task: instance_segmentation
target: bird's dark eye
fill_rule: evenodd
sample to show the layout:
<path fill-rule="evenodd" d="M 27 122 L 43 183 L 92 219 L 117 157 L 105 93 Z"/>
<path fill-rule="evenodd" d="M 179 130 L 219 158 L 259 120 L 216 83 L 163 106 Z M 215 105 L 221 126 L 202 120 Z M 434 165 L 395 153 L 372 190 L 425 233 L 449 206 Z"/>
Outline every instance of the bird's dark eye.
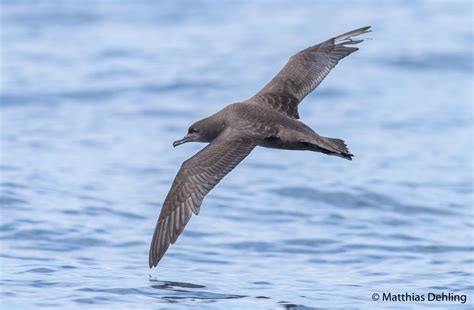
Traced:
<path fill-rule="evenodd" d="M 197 133 L 197 129 L 193 127 L 191 127 L 190 129 L 189 127 L 188 133 Z"/>

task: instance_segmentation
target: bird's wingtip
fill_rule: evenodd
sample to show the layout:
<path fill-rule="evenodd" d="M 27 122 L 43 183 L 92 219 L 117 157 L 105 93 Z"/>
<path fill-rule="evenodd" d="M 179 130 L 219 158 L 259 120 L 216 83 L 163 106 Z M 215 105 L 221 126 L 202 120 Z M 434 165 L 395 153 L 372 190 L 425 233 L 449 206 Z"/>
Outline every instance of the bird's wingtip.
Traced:
<path fill-rule="evenodd" d="M 352 41 L 358 41 L 355 44 L 362 42 L 364 40 L 352 40 L 352 37 L 354 37 L 365 33 L 372 32 L 371 27 L 372 26 L 364 26 L 366 27 L 359 28 L 345 33 L 335 37 L 334 39 L 335 41 L 339 41 L 350 40 L 352 44 Z"/>

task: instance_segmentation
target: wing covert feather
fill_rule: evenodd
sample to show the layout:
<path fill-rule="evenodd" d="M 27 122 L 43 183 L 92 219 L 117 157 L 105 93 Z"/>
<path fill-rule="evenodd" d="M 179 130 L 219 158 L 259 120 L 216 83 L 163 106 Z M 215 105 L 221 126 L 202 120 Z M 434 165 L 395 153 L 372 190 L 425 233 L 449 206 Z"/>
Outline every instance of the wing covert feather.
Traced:
<path fill-rule="evenodd" d="M 338 63 L 343 58 L 358 50 L 358 48 L 351 46 L 364 41 L 351 39 L 355 36 L 369 32 L 370 26 L 348 32 L 330 39 L 321 43 L 307 48 L 292 56 L 280 72 L 253 97 L 248 100 L 252 102 L 268 106 L 289 117 L 299 119 L 298 109 L 298 105 L 308 94 L 314 90 Z"/>
<path fill-rule="evenodd" d="M 154 232 L 150 248 L 149 257 L 149 264 L 150 268 L 156 266 L 163 256 L 170 245 L 174 243 L 183 230 L 193 214 L 198 214 L 203 200 L 207 193 L 215 187 L 220 181 L 225 176 L 247 156 L 255 146 L 255 142 L 251 139 L 247 137 L 234 136 L 225 133 L 222 137 L 218 137 L 203 149 L 184 162 L 174 180 L 170 190 L 163 204 Z"/>

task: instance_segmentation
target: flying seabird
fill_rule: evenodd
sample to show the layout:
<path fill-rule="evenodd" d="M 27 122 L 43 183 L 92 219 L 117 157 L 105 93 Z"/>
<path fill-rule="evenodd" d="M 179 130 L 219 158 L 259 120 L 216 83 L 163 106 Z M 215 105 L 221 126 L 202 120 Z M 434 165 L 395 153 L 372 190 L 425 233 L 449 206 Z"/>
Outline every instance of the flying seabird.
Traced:
<path fill-rule="evenodd" d="M 341 157 L 352 161 L 352 156 L 343 140 L 320 136 L 308 126 L 299 120 L 298 105 L 307 95 L 317 87 L 330 71 L 343 58 L 358 50 L 354 45 L 363 41 L 354 37 L 371 31 L 369 26 L 345 33 L 303 50 L 292 56 L 280 72 L 254 96 L 242 102 L 230 104 L 218 112 L 191 125 L 184 138 L 173 143 L 174 147 L 187 142 L 207 142 L 207 146 L 183 163 L 163 204 L 154 232 L 149 253 L 149 268 L 156 266 L 172 243 L 174 244 L 193 214 L 198 214 L 204 197 L 212 189 L 257 146 L 291 150 L 308 150 Z"/>

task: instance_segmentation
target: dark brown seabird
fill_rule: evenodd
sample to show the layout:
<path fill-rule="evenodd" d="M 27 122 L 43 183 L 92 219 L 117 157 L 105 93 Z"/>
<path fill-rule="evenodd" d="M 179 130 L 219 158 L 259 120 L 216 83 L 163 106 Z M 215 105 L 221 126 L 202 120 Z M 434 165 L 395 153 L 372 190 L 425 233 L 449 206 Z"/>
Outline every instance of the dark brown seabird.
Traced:
<path fill-rule="evenodd" d="M 149 268 L 156 266 L 171 244 L 175 242 L 194 212 L 197 215 L 205 195 L 226 175 L 246 157 L 255 146 L 292 150 L 309 150 L 352 160 L 352 156 L 343 140 L 320 136 L 309 127 L 299 120 L 298 105 L 309 93 L 317 87 L 339 60 L 358 50 L 354 45 L 364 41 L 353 37 L 369 32 L 370 26 L 345 33 L 303 50 L 292 56 L 280 72 L 261 90 L 254 96 L 242 102 L 230 104 L 218 112 L 191 125 L 186 136 L 182 139 L 174 142 L 173 146 L 193 141 L 209 143 L 206 147 L 183 163 L 163 204 L 154 232 L 149 254 Z"/>

